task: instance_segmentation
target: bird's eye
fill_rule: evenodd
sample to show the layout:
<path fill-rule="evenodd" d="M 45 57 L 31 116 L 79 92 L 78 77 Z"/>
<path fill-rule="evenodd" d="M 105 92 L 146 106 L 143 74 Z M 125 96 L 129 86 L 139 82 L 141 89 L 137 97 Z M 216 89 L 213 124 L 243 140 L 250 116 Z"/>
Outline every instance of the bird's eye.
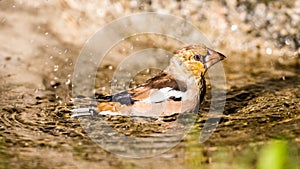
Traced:
<path fill-rule="evenodd" d="M 194 60 L 197 61 L 201 61 L 203 57 L 199 54 L 197 54 L 193 56 Z"/>

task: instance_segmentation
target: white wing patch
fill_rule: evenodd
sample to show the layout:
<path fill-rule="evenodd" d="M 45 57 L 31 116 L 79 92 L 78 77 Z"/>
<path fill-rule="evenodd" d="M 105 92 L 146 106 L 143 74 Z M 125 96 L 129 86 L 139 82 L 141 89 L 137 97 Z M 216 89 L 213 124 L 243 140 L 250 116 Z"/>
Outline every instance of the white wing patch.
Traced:
<path fill-rule="evenodd" d="M 182 98 L 184 94 L 185 93 L 177 90 L 175 90 L 169 87 L 166 87 L 158 90 L 156 89 L 152 89 L 152 91 L 150 91 L 150 94 L 148 98 L 141 100 L 140 101 L 140 102 L 151 103 L 157 103 L 162 102 L 167 100 L 171 97 L 180 98 Z"/>

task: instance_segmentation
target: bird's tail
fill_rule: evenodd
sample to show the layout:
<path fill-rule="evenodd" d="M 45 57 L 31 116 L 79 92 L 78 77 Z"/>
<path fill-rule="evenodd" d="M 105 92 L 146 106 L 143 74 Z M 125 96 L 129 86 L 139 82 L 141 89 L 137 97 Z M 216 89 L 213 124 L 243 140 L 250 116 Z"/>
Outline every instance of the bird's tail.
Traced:
<path fill-rule="evenodd" d="M 102 115 L 109 114 L 108 111 L 104 111 L 98 112 L 97 105 L 100 102 L 118 102 L 121 104 L 129 105 L 134 104 L 132 103 L 136 101 L 134 99 L 133 101 L 131 94 L 126 91 L 125 91 L 112 95 L 111 95 L 95 94 L 95 99 L 91 100 L 88 100 L 88 102 L 92 102 L 95 103 L 91 105 L 91 104 L 85 106 L 89 106 L 89 107 L 73 109 L 71 111 L 74 113 L 70 116 L 73 117 L 92 116 L 99 114 L 104 114 Z M 85 99 L 80 99 L 80 102 L 84 100 Z M 118 113 L 113 113 L 116 114 Z"/>
<path fill-rule="evenodd" d="M 96 93 L 94 97 L 95 98 L 86 98 L 80 97 L 79 99 L 74 97 L 73 102 L 77 102 L 80 107 L 86 106 L 83 108 L 76 108 L 71 110 L 72 113 L 71 118 L 78 117 L 89 116 L 93 116 L 98 114 L 97 104 L 100 102 L 110 102 L 114 100 L 114 96 L 109 95 L 105 95 L 97 93 Z"/>
<path fill-rule="evenodd" d="M 73 109 L 70 111 L 74 114 L 71 115 L 71 118 L 77 117 L 88 116 L 92 116 L 96 115 L 97 111 L 97 110 L 96 106 L 95 108 L 81 108 Z"/>
<path fill-rule="evenodd" d="M 88 116 L 92 116 L 97 115 L 97 104 L 100 102 L 109 102 L 112 100 L 112 96 L 106 96 L 102 94 L 98 94 L 96 93 L 94 97 L 95 98 L 80 96 L 82 97 L 76 97 L 72 98 L 73 102 L 74 103 L 79 107 L 71 110 L 72 113 L 71 118 L 78 117 Z"/>

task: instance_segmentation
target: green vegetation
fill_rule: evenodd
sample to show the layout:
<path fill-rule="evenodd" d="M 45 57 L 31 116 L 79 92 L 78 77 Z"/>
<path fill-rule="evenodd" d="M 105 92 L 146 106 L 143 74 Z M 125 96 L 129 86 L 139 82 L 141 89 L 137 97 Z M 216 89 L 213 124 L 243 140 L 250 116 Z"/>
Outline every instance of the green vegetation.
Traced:
<path fill-rule="evenodd" d="M 266 145 L 262 148 L 258 158 L 257 169 L 297 169 L 298 164 L 297 150 L 293 149 L 291 145 L 286 141 L 277 140 L 273 140 L 267 145 Z"/>

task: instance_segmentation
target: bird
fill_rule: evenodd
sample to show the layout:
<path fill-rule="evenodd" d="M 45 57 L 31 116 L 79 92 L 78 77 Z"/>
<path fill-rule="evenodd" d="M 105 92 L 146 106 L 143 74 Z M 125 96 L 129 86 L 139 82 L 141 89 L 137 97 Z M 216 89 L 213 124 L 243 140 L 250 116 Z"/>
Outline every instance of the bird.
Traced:
<path fill-rule="evenodd" d="M 179 114 L 191 111 L 204 100 L 206 89 L 205 74 L 210 67 L 226 58 L 223 54 L 207 47 L 203 44 L 196 44 L 183 47 L 180 49 L 175 51 L 172 57 L 171 57 L 169 65 L 163 70 L 143 83 L 131 89 L 110 95 L 101 95 L 96 99 L 97 103 L 97 107 L 79 108 L 71 110 L 73 113 L 70 117 L 76 117 L 100 115 L 113 115 L 136 116 L 169 116 L 175 114 Z"/>

